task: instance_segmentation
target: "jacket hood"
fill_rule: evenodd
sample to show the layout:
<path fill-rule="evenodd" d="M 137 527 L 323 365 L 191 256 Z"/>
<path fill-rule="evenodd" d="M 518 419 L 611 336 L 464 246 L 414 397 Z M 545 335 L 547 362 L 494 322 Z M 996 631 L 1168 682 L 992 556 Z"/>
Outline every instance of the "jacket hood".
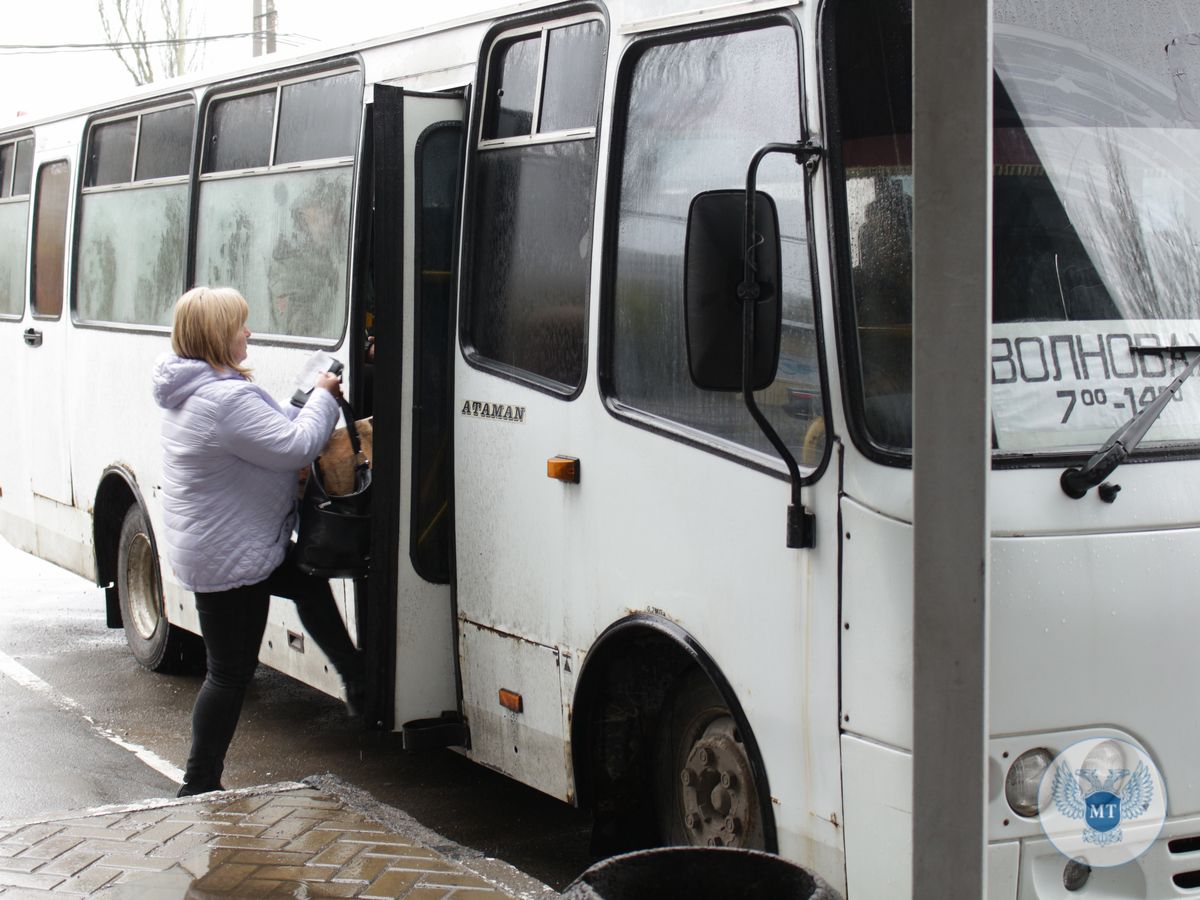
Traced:
<path fill-rule="evenodd" d="M 172 409 L 177 407 L 203 385 L 224 379 L 241 377 L 235 372 L 219 372 L 204 360 L 182 358 L 172 353 L 167 353 L 156 359 L 153 376 L 153 391 L 156 404 L 165 409 Z"/>

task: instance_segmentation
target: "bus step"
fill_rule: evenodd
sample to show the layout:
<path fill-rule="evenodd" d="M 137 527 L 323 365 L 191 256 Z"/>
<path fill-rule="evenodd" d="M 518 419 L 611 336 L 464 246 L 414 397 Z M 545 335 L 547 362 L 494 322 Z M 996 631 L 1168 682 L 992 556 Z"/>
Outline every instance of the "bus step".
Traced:
<path fill-rule="evenodd" d="M 457 711 L 445 711 L 439 717 L 412 720 L 402 725 L 402 745 L 405 750 L 416 750 L 435 749 L 447 747 L 470 747 L 468 724 Z"/>

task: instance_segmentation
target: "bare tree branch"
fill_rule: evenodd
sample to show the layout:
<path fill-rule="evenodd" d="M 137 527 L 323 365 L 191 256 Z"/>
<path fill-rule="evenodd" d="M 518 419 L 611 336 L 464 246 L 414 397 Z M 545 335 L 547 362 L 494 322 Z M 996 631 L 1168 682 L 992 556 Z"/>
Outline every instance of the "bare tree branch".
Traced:
<path fill-rule="evenodd" d="M 139 73 L 128 61 L 120 46 L 116 46 L 119 42 L 120 34 L 114 35 L 106 9 L 105 0 L 97 0 L 97 9 L 107 42 L 114 45 L 113 50 L 134 79 L 136 84 L 145 83 L 139 79 Z"/>
<path fill-rule="evenodd" d="M 97 8 L 106 39 L 137 85 L 151 83 L 159 77 L 150 47 L 148 32 L 158 33 L 158 23 L 147 21 L 143 0 L 97 0 Z M 193 47 L 189 58 L 185 42 L 191 19 L 190 12 L 186 10 L 186 0 L 158 0 L 158 10 L 167 43 L 160 53 L 160 69 L 163 77 L 175 77 L 194 67 L 203 46 Z M 156 40 L 156 44 L 161 45 L 163 40 Z"/>

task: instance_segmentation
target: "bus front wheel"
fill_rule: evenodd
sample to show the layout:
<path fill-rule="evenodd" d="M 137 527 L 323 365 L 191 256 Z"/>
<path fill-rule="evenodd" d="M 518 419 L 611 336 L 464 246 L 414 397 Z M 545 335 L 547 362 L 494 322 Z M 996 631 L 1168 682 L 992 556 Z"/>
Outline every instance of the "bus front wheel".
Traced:
<path fill-rule="evenodd" d="M 660 835 L 667 845 L 723 846 L 756 849 L 765 849 L 764 828 L 751 762 L 738 727 L 719 691 L 699 669 L 693 669 L 678 682 L 666 706 L 659 730 L 656 799 Z"/>
<path fill-rule="evenodd" d="M 134 504 L 126 513 L 119 536 L 117 560 L 117 585 L 122 622 L 127 641 L 133 656 L 145 668 L 159 672 L 195 672 L 203 663 L 203 643 L 199 638 L 170 624 L 166 616 L 158 562 L 152 539 L 150 526 L 142 509 Z"/>

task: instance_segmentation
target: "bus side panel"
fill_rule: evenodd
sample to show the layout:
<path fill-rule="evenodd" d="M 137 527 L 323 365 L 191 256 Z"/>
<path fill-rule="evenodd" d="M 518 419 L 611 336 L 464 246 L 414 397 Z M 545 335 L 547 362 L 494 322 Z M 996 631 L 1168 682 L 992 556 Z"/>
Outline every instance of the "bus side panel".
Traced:
<path fill-rule="evenodd" d="M 846 497 L 841 504 L 843 524 L 843 585 L 841 641 L 842 651 L 842 729 L 897 747 L 912 748 L 912 526 L 877 513 Z"/>
<path fill-rule="evenodd" d="M 20 420 L 26 396 L 25 368 L 22 364 L 11 365 L 8 379 L 11 389 L 0 393 L 0 421 L 10 423 L 0 443 L 0 536 L 19 549 L 30 552 L 36 551 L 36 537 L 29 480 L 28 448 L 19 427 L 14 427 Z M 26 350 L 22 333 L 30 324 L 27 316 L 24 320 L 0 322 L 0 354 L 6 359 L 21 361 Z"/>
<path fill-rule="evenodd" d="M 846 896 L 850 898 L 889 898 L 897 900 L 911 896 L 912 774 L 912 754 L 846 734 L 842 738 L 846 856 L 847 870 Z M 1016 900 L 1020 847 L 1017 841 L 990 844 L 987 848 L 987 900 Z"/>
<path fill-rule="evenodd" d="M 909 896 L 911 891 L 912 797 L 912 767 L 910 754 L 849 735 L 842 735 L 844 829 L 845 833 L 847 897 L 855 898 L 900 898 Z"/>
<path fill-rule="evenodd" d="M 474 759 L 567 802 L 573 799 L 574 790 L 562 735 L 563 718 L 560 670 L 561 656 L 558 650 L 462 620 L 461 627 L 464 668 L 463 710 L 470 724 Z M 503 706 L 505 693 L 519 694 L 519 701 Z"/>

